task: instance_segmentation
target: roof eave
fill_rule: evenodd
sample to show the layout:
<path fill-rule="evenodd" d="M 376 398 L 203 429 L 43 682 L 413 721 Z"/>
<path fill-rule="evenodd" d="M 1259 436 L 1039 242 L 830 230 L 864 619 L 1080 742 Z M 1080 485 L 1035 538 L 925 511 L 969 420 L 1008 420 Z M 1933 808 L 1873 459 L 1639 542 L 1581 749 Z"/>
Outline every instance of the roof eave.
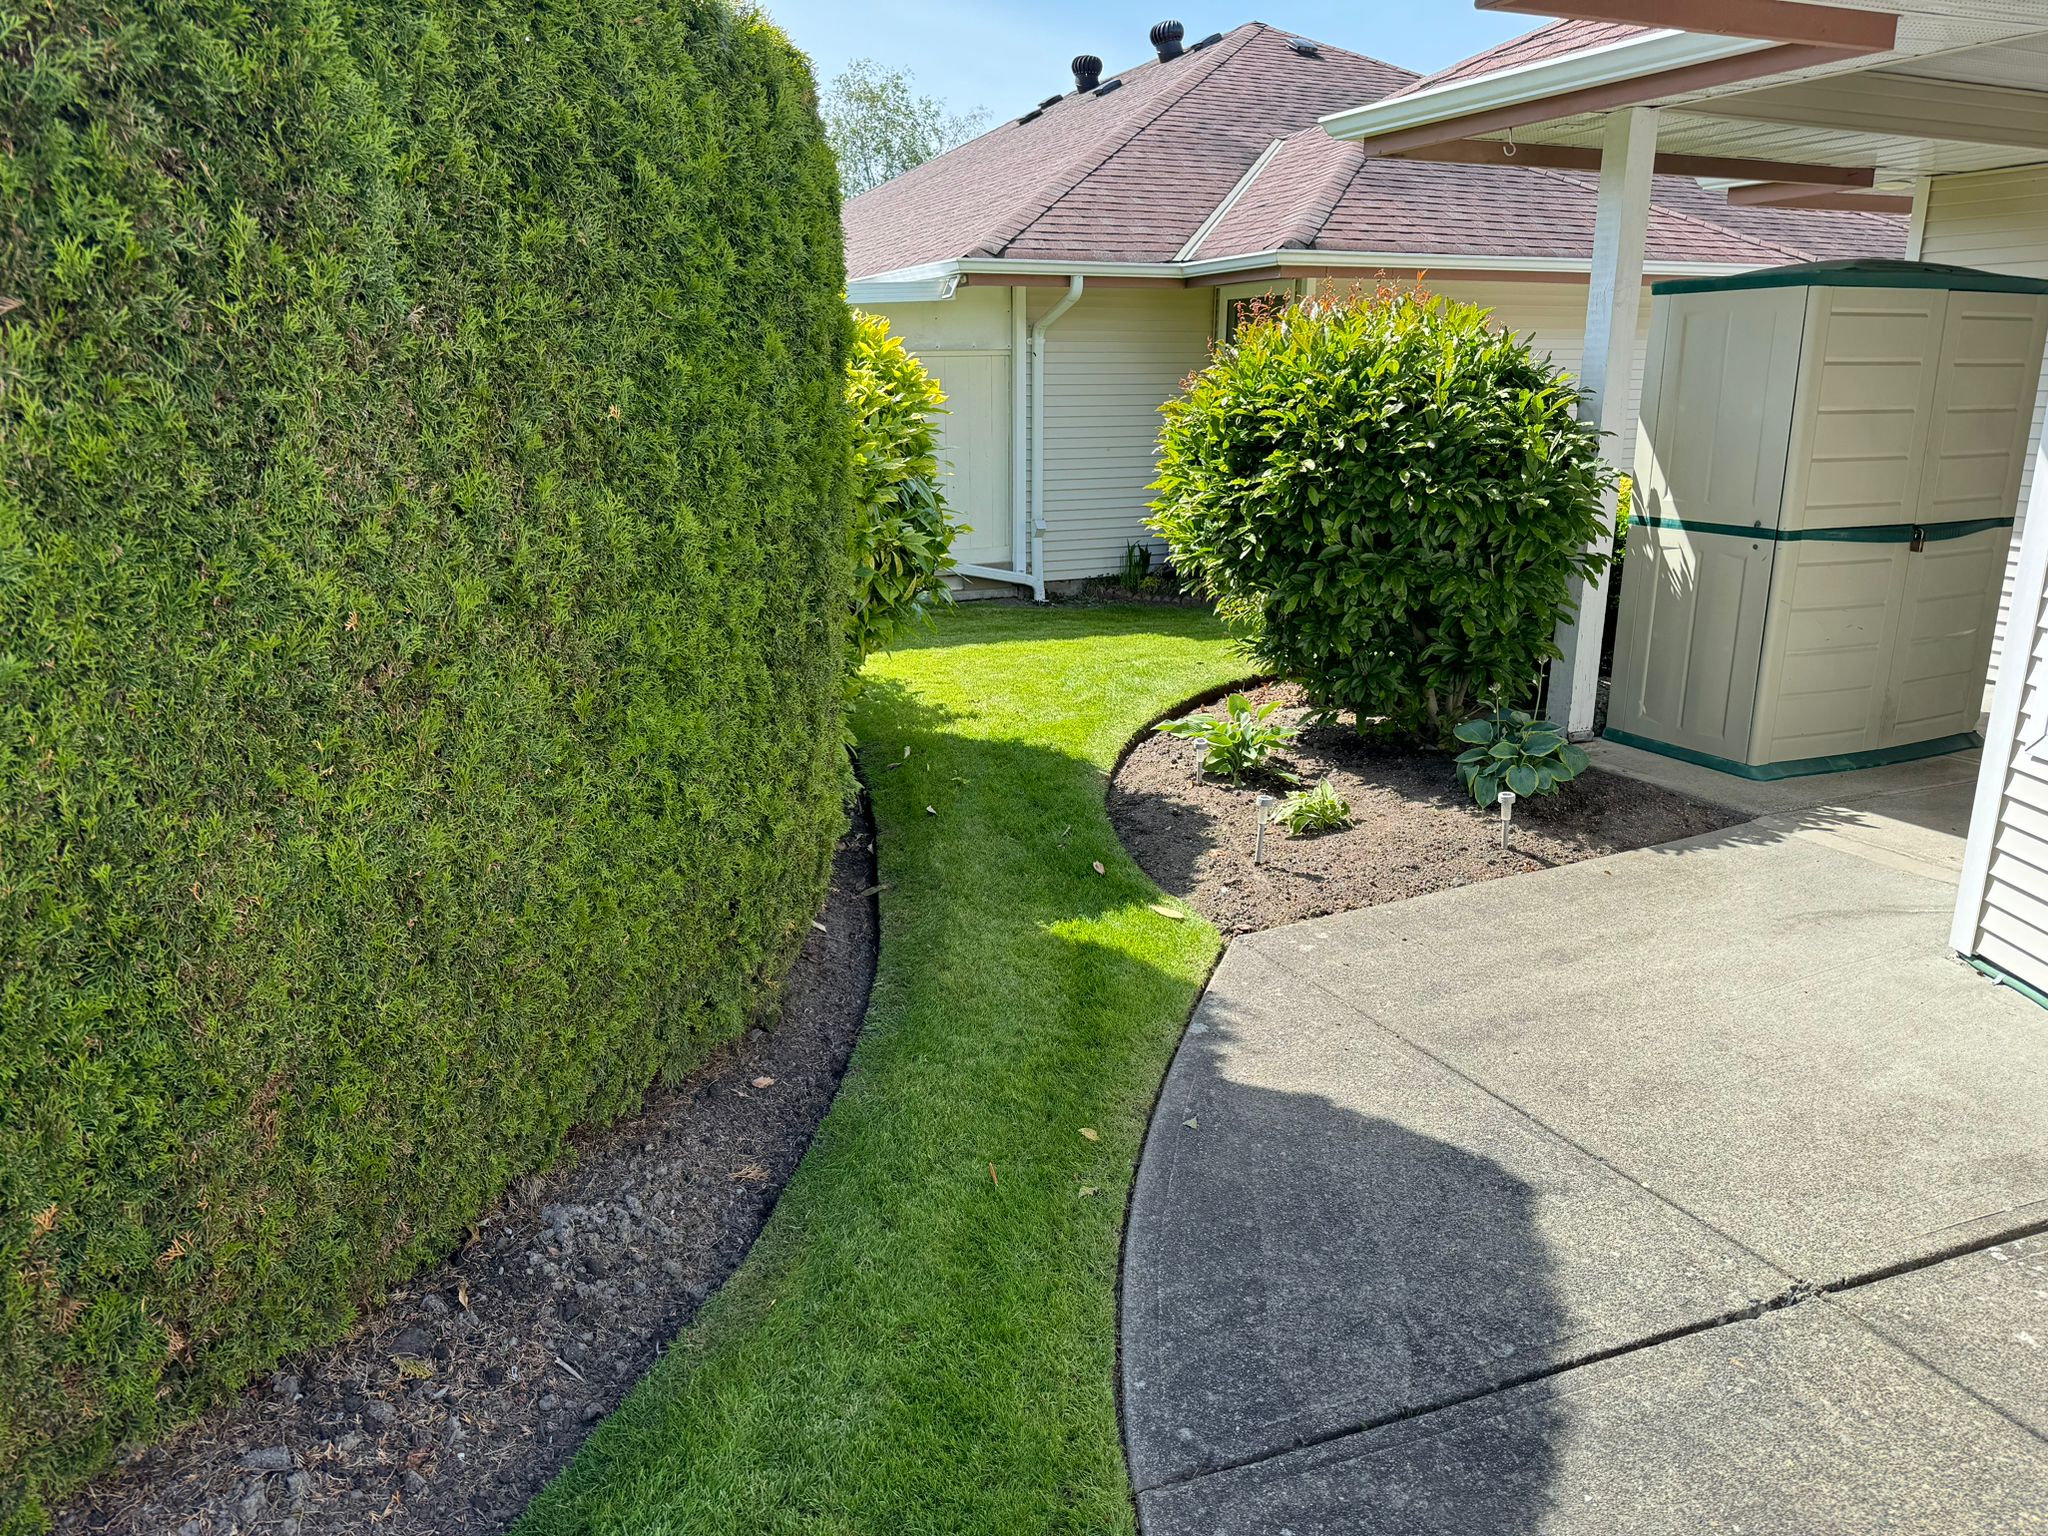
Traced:
<path fill-rule="evenodd" d="M 1556 58 L 1547 59 L 1371 103 L 1324 117 L 1319 124 L 1336 139 L 1367 140 L 1560 96 L 1774 50 L 1778 45 L 1766 40 L 1690 33 L 1665 29 L 1625 38 Z"/>
<path fill-rule="evenodd" d="M 1454 253 L 1320 251 L 1300 248 L 1278 249 L 1193 260 L 1156 263 L 965 258 L 876 274 L 847 282 L 847 296 L 850 303 L 925 302 L 952 295 L 937 290 L 949 280 L 955 286 L 965 277 L 1175 279 L 1191 284 L 1205 284 L 1237 272 L 1260 272 L 1276 266 L 1319 269 L 1538 273 L 1569 277 L 1590 272 L 1590 258 Z M 1645 264 L 1646 274 L 1662 276 L 1729 276 L 1753 270 L 1770 262 L 1673 262 L 1650 257 Z M 919 297 L 887 297 L 893 293 L 916 293 Z"/>

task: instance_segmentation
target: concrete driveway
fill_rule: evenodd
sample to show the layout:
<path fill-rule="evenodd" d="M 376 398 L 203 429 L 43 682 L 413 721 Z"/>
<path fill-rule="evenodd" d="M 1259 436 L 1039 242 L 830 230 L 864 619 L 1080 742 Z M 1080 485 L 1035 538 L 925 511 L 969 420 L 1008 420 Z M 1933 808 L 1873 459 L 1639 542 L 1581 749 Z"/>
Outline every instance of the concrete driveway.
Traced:
<path fill-rule="evenodd" d="M 1954 961 L 1944 944 L 1974 764 L 1952 760 L 1798 786 L 1712 786 L 1768 815 L 1706 838 L 1430 896 L 1240 939 L 1220 964 L 1169 1076 L 1137 1181 L 1124 1270 L 1123 1384 L 1129 1459 L 1148 1536 L 1334 1536 L 1338 1533 L 1996 1532 L 2048 1531 L 2048 1014 Z M 1692 771 L 1605 748 L 1607 765 L 1674 782 Z"/>

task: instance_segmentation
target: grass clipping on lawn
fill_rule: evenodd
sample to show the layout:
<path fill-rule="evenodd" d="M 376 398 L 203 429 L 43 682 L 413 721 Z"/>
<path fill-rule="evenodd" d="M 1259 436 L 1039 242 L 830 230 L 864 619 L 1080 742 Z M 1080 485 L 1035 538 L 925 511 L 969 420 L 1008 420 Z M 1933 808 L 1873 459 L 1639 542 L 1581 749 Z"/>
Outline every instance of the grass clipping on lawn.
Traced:
<path fill-rule="evenodd" d="M 518 1536 L 574 1532 L 1116 1532 L 1133 1525 L 1115 1401 L 1116 1280 L 1126 1198 L 1156 1089 L 1221 940 L 1206 921 L 1159 916 L 1159 892 L 1122 852 L 1104 812 L 1105 777 L 1131 735 L 1176 702 L 1239 677 L 1244 668 L 1207 615 L 1175 609 L 973 610 L 943 621 L 927 640 L 871 662 L 855 715 L 879 833 L 883 947 L 866 1030 L 838 1099 L 749 1262 L 528 1514 Z"/>

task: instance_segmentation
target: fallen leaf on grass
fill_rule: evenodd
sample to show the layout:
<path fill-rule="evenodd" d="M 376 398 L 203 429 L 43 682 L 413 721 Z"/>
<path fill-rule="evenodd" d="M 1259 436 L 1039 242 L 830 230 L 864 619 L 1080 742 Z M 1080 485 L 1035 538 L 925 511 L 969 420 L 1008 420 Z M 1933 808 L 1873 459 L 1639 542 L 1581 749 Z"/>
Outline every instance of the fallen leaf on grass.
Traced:
<path fill-rule="evenodd" d="M 935 816 L 937 813 L 935 807 L 928 805 L 925 808 L 928 815 Z"/>
<path fill-rule="evenodd" d="M 997 1176 L 995 1165 L 991 1162 L 988 1166 L 991 1182 L 999 1187 L 999 1180 Z"/>
<path fill-rule="evenodd" d="M 1092 869 L 1098 876 L 1106 875 L 1106 869 L 1104 864 L 1100 860 L 1092 862 Z"/>
<path fill-rule="evenodd" d="M 1097 1187 L 1087 1186 L 1082 1186 L 1078 1192 L 1080 1197 L 1091 1197 L 1096 1195 L 1100 1192 Z"/>
<path fill-rule="evenodd" d="M 776 1079 L 771 1076 L 762 1075 L 752 1079 L 751 1085 L 757 1089 L 765 1089 L 775 1085 Z"/>
<path fill-rule="evenodd" d="M 1079 1131 L 1080 1136 L 1092 1142 L 1099 1141 L 1099 1134 L 1094 1128 L 1082 1127 Z"/>
<path fill-rule="evenodd" d="M 912 748 L 908 745 L 906 745 L 903 752 L 903 759 L 908 760 L 912 754 Z"/>
<path fill-rule="evenodd" d="M 1149 905 L 1149 910 L 1170 919 L 1178 921 L 1184 920 L 1185 914 L 1174 908 L 1161 903 L 1154 903 Z"/>

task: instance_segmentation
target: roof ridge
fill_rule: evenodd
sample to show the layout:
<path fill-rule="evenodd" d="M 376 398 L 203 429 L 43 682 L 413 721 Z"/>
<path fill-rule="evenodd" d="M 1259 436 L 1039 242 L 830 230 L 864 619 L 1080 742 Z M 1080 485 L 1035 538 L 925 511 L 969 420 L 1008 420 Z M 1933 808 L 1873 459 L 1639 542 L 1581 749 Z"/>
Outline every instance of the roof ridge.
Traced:
<path fill-rule="evenodd" d="M 1659 200 L 1653 179 L 1650 200 L 1651 207 L 1666 218 L 1679 220 L 1725 239 L 1731 239 L 1784 260 L 1807 260 L 1813 253 L 1786 246 L 1782 246 L 1747 233 L 1686 212 Z M 1583 182 L 1573 180 L 1575 173 L 1551 167 L 1526 166 L 1520 168 L 1583 188 Z M 1597 210 L 1598 189 L 1597 184 L 1591 189 Z"/>
<path fill-rule="evenodd" d="M 1355 157 L 1340 158 L 1336 163 L 1339 174 L 1332 176 L 1327 170 L 1323 173 L 1326 183 L 1304 207 L 1299 221 L 1290 227 L 1279 249 L 1312 249 L 1345 195 L 1361 174 L 1367 158 L 1358 146 L 1333 139 L 1341 151 L 1357 150 Z M 1303 132 L 1324 132 L 1319 127 Z"/>
<path fill-rule="evenodd" d="M 1178 86 L 1166 92 L 1154 110 L 1122 137 L 1105 148 L 1098 142 L 1070 161 L 1050 196 L 1034 200 L 1006 232 L 998 231 L 969 254 L 998 258 L 1040 219 L 1078 188 L 1086 179 L 1160 119 L 1173 106 L 1178 104 L 1195 86 L 1211 78 L 1226 63 L 1237 56 L 1261 31 L 1272 30 L 1266 23 L 1255 21 L 1243 25 L 1243 35 L 1233 46 L 1215 45 L 1206 70 L 1189 72 Z"/>

